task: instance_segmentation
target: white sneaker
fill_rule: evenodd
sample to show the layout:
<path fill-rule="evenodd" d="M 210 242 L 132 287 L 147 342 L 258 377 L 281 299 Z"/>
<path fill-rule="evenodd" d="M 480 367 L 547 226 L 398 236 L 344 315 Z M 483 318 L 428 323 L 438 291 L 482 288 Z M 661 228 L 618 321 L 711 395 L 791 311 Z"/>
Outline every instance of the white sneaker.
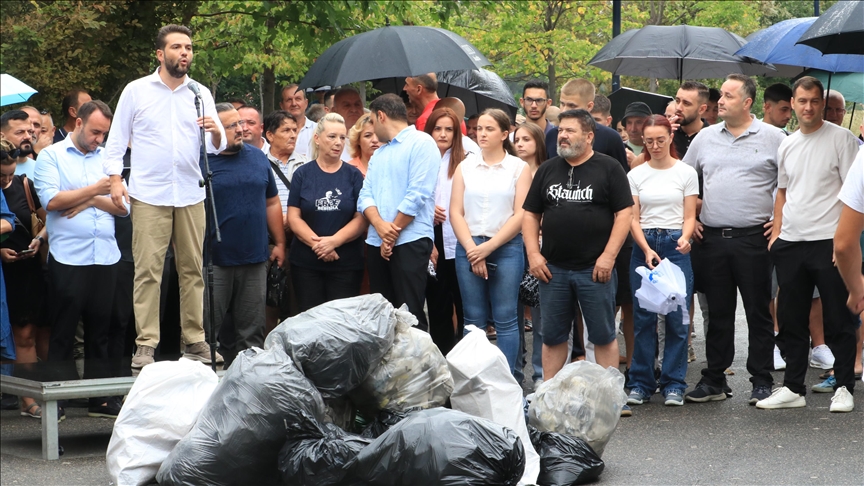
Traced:
<path fill-rule="evenodd" d="M 830 406 L 830 412 L 851 412 L 854 408 L 854 403 L 852 394 L 847 390 L 844 385 L 836 390 L 834 395 L 831 400 L 832 402 Z"/>
<path fill-rule="evenodd" d="M 827 345 L 819 345 L 812 349 L 810 363 L 810 367 L 821 369 L 832 369 L 834 366 L 834 356 L 830 349 Z"/>
<path fill-rule="evenodd" d="M 793 392 L 786 387 L 781 387 L 773 392 L 769 397 L 757 402 L 755 406 L 761 409 L 801 408 L 806 406 L 805 397 Z"/>
<path fill-rule="evenodd" d="M 775 344 L 773 354 L 773 362 L 775 371 L 784 370 L 786 369 L 786 362 L 782 357 L 779 349 Z"/>

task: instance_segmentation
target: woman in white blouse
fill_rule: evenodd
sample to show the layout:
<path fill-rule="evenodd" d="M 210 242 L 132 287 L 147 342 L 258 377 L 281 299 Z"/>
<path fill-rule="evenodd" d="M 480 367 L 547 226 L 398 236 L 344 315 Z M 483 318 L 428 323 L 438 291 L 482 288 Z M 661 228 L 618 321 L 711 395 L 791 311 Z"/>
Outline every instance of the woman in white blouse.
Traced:
<path fill-rule="evenodd" d="M 631 389 L 627 404 L 638 405 L 650 400 L 657 386 L 654 376 L 654 355 L 657 344 L 657 314 L 641 308 L 634 292 L 641 286 L 641 278 L 635 271 L 640 265 L 652 269 L 664 258 L 681 268 L 687 282 L 687 302 L 692 294 L 693 277 L 689 254 L 691 247 L 690 242 L 696 223 L 696 201 L 698 194 L 698 176 L 693 168 L 677 159 L 670 122 L 663 115 L 653 115 L 646 120 L 643 129 L 645 163 L 627 173 L 635 205 L 631 231 L 634 243 L 630 267 L 634 307 L 634 348 L 627 387 Z M 683 406 L 687 367 L 689 326 L 683 319 L 685 310 L 679 309 L 665 316 L 665 343 L 660 380 L 660 388 L 667 406 Z"/>
<path fill-rule="evenodd" d="M 481 154 L 470 154 L 456 169 L 453 180 L 450 210 L 451 223 L 458 241 L 456 248 L 456 269 L 463 302 L 464 322 L 485 329 L 490 308 L 497 335 L 497 343 L 507 360 L 512 374 L 519 365 L 520 346 L 517 322 L 518 290 L 524 268 L 524 252 L 521 234 L 522 206 L 531 182 L 531 175 L 526 163 L 514 155 L 514 150 L 509 139 L 510 118 L 501 110 L 491 109 L 482 112 L 477 125 L 477 142 L 481 149 Z"/>
<path fill-rule="evenodd" d="M 440 151 L 441 159 L 437 185 L 435 190 L 434 245 L 432 259 L 436 266 L 437 277 L 429 277 L 426 290 L 429 318 L 429 334 L 444 355 L 449 352 L 461 336 L 463 331 L 463 311 L 455 264 L 456 241 L 449 215 L 452 184 L 454 175 L 458 166 L 465 158 L 459 116 L 449 107 L 433 110 L 426 122 L 425 131 L 433 137 Z M 454 331 L 453 318 L 455 309 L 457 329 Z"/>

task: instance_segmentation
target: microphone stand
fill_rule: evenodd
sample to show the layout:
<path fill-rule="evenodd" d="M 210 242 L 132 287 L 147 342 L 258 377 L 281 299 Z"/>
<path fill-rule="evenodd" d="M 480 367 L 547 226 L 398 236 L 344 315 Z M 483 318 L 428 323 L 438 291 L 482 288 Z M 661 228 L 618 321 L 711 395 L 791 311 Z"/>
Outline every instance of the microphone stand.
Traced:
<path fill-rule="evenodd" d="M 207 257 L 206 265 L 207 271 L 207 280 L 206 284 L 209 300 L 209 317 L 208 321 L 210 340 L 211 367 L 214 373 L 217 371 L 216 352 L 217 338 L 215 332 L 215 309 L 213 289 L 214 276 L 213 263 L 213 239 L 208 230 L 206 237 Z M 212 172 L 209 166 L 205 136 L 205 129 L 201 125 L 200 130 L 201 149 L 203 156 L 205 173 L 204 179 L 199 181 L 199 187 L 206 187 L 206 196 L 210 203 L 205 207 L 215 230 L 215 237 L 217 242 L 221 242 L 221 237 L 212 184 Z M 203 110 L 200 95 L 196 94 L 195 99 L 196 110 L 199 118 L 203 118 Z"/>

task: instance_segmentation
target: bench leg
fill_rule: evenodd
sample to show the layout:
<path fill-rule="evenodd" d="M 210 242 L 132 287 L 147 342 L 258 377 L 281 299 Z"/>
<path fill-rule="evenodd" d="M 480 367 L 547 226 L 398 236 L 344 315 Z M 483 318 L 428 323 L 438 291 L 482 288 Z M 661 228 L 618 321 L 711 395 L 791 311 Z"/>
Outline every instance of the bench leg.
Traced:
<path fill-rule="evenodd" d="M 47 401 L 42 404 L 42 456 L 44 460 L 59 460 L 58 416 L 57 401 Z"/>

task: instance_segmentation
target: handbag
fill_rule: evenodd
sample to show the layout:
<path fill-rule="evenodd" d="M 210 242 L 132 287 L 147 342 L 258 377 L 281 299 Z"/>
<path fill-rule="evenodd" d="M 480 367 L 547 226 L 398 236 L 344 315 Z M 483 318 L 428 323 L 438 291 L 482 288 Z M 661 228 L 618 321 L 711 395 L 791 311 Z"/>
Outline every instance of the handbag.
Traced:
<path fill-rule="evenodd" d="M 539 292 L 539 280 L 528 271 L 527 269 L 524 273 L 521 281 L 519 287 L 518 300 L 523 304 L 530 307 L 536 307 L 540 305 Z"/>
<path fill-rule="evenodd" d="M 25 194 L 31 215 L 31 235 L 34 239 L 40 233 L 45 226 L 45 224 L 38 215 L 30 189 L 29 182 L 25 174 L 21 176 L 24 187 Z"/>
<path fill-rule="evenodd" d="M 270 266 L 267 277 L 266 290 L 266 305 L 270 307 L 280 307 L 287 290 L 288 280 L 288 275 L 286 271 L 278 266 L 274 260 Z"/>

